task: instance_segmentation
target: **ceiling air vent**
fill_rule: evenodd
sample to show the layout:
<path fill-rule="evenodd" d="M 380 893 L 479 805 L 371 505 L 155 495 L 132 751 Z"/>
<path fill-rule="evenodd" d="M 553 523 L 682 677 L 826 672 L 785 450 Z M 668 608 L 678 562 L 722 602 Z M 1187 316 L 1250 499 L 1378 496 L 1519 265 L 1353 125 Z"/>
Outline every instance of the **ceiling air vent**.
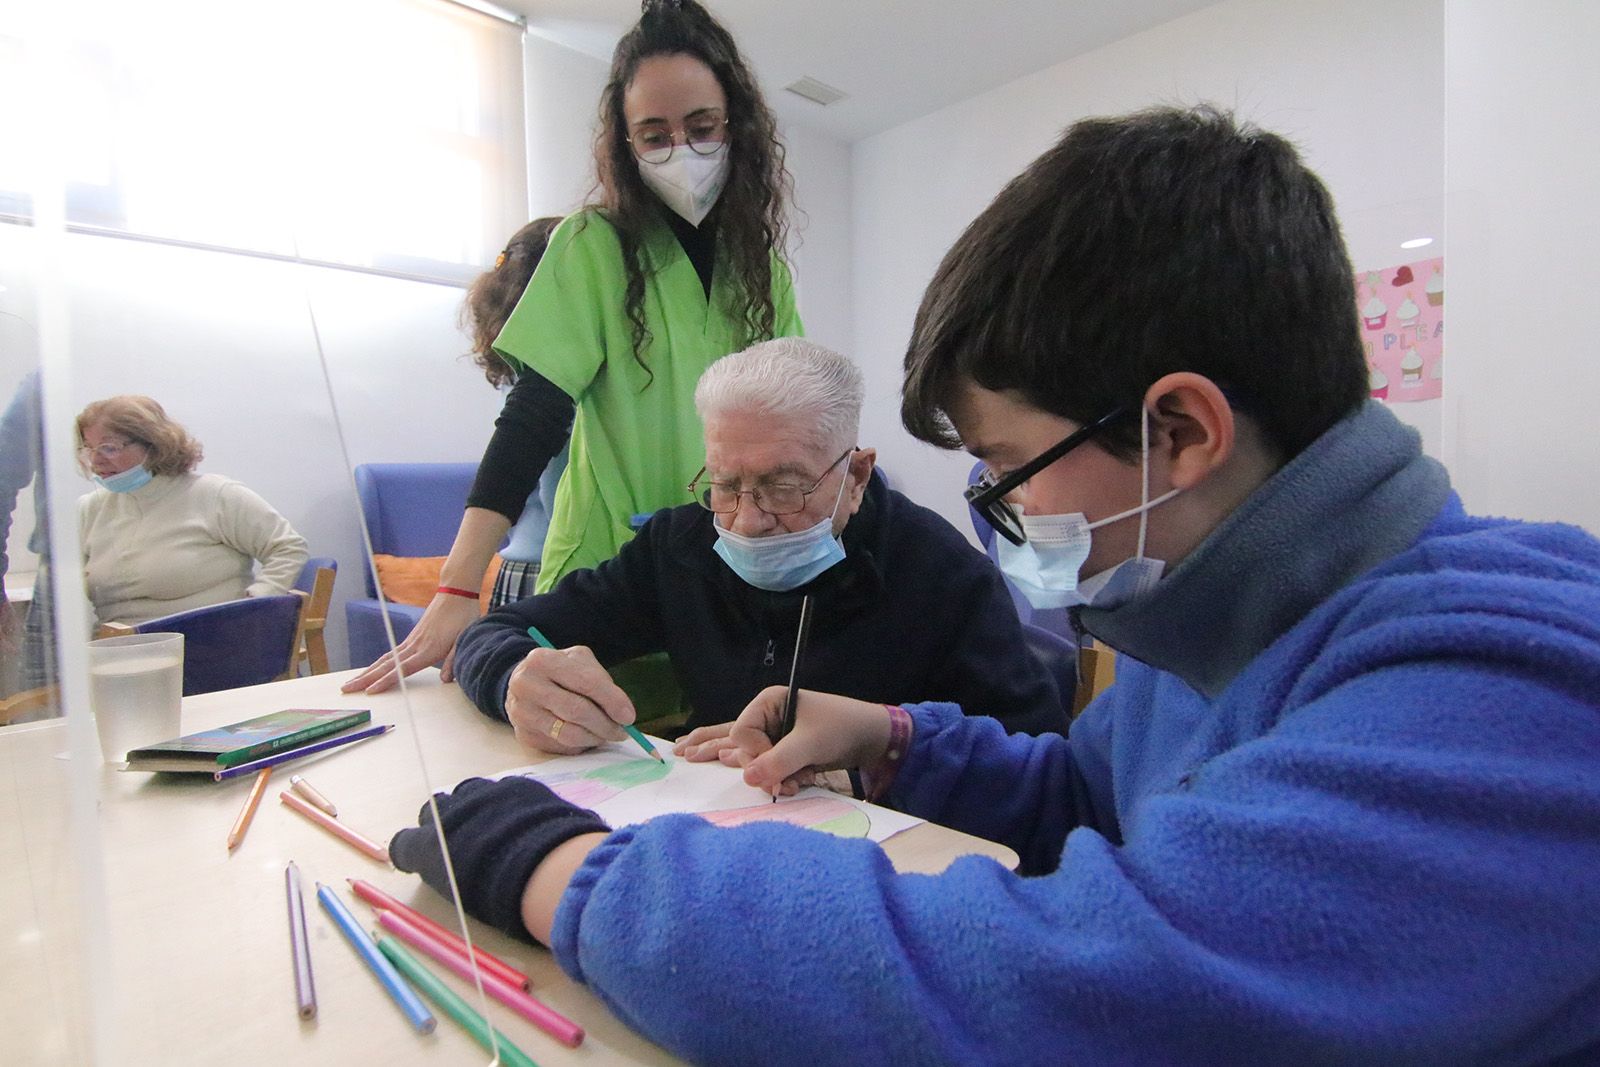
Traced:
<path fill-rule="evenodd" d="M 826 106 L 845 98 L 847 94 L 842 91 L 810 77 L 806 76 L 786 86 L 786 90 L 819 105 Z"/>

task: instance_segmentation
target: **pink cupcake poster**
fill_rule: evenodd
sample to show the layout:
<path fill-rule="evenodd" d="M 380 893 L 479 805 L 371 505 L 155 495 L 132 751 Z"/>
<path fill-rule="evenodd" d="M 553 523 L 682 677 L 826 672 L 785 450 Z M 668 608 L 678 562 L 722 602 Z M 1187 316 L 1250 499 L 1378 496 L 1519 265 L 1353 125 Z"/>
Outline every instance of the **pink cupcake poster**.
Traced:
<path fill-rule="evenodd" d="M 1368 365 L 1371 396 L 1390 403 L 1434 399 L 1442 395 L 1443 347 L 1444 259 L 1434 258 L 1389 268 L 1361 273 L 1356 276 L 1357 303 L 1361 336 Z"/>

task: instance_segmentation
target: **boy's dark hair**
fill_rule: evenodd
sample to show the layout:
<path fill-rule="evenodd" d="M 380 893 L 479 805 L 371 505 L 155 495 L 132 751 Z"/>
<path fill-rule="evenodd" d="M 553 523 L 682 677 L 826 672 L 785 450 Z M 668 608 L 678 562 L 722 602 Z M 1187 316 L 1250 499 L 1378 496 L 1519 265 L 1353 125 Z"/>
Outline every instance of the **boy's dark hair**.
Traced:
<path fill-rule="evenodd" d="M 744 346 L 772 337 L 776 320 L 772 296 L 772 255 L 783 250 L 786 230 L 783 201 L 791 185 L 774 117 L 731 35 L 696 0 L 644 0 L 640 21 L 618 41 L 601 101 L 594 148 L 599 206 L 618 232 L 627 276 L 625 307 L 632 325 L 634 356 L 643 365 L 641 354 L 649 336 L 643 309 L 645 274 L 641 243 L 645 231 L 659 223 L 660 202 L 644 183 L 629 141 L 623 105 L 625 92 L 643 61 L 655 56 L 684 54 L 703 62 L 713 72 L 726 97 L 730 163 L 727 182 L 707 219 L 716 225 L 717 272 L 725 271 L 735 295 L 735 313 L 744 325 Z"/>
<path fill-rule="evenodd" d="M 1327 191 L 1289 142 L 1209 106 L 1191 109 L 1155 108 L 1122 117 L 1081 120 L 997 196 L 948 252 L 923 297 L 905 360 L 902 420 L 913 436 L 946 448 L 961 447 L 946 414 L 963 380 L 993 391 L 1014 390 L 1031 405 L 1078 423 L 1092 422 L 1120 405 L 1138 405 L 1147 387 L 1166 373 L 1190 370 L 1216 381 L 1286 460 L 1301 450 L 1367 397 L 1367 373 L 1358 331 L 1353 272 Z M 1138 448 L 1138 420 L 1121 420 L 1101 440 L 1120 456 Z"/>
<path fill-rule="evenodd" d="M 512 383 L 517 372 L 493 350 L 493 342 L 510 316 L 547 248 L 550 235 L 562 221 L 561 217 L 543 217 L 526 224 L 514 234 L 498 257 L 493 268 L 479 275 L 469 286 L 460 311 L 460 324 L 470 331 L 473 345 L 471 355 L 490 383 L 496 387 Z"/>

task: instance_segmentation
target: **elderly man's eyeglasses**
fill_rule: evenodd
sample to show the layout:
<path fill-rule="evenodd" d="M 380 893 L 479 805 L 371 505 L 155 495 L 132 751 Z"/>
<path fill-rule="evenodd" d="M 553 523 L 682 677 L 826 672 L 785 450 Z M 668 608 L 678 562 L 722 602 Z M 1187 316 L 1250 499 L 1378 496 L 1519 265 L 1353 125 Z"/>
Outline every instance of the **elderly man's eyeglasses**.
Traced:
<path fill-rule="evenodd" d="M 111 461 L 117 460 L 125 450 L 141 443 L 135 441 L 125 440 L 120 442 L 104 442 L 96 447 L 82 446 L 78 451 L 78 456 L 81 461 L 87 463 L 92 461 L 96 456 Z"/>
<path fill-rule="evenodd" d="M 727 118 L 721 110 L 709 109 L 691 114 L 683 123 L 681 137 L 684 144 L 697 155 L 712 155 L 726 143 Z M 627 138 L 637 158 L 647 163 L 658 165 L 666 163 L 672 156 L 680 135 L 667 123 L 651 123 L 635 127 Z"/>
<path fill-rule="evenodd" d="M 769 515 L 784 516 L 798 513 L 804 510 L 807 497 L 815 493 L 835 467 L 855 451 L 854 446 L 840 455 L 822 474 L 810 488 L 796 485 L 777 483 L 761 485 L 751 489 L 739 489 L 729 484 L 712 481 L 701 484 L 701 478 L 706 472 L 704 467 L 687 488 L 701 506 L 717 514 L 731 514 L 737 510 L 743 497 L 748 495 L 756 507 Z"/>
<path fill-rule="evenodd" d="M 1133 409 L 1124 404 L 1097 420 L 1082 427 L 1017 469 L 999 478 L 987 471 L 964 491 L 966 502 L 1012 544 L 1021 545 L 1027 540 L 1018 514 L 1005 497 L 1030 478 L 1061 458 Z"/>

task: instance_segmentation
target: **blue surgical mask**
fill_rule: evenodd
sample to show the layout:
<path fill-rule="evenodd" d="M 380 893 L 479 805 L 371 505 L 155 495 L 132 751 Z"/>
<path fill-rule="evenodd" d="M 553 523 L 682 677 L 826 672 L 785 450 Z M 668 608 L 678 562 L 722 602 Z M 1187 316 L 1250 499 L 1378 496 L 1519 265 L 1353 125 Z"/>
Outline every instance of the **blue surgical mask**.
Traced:
<path fill-rule="evenodd" d="M 1142 458 L 1141 505 L 1092 523 L 1081 513 L 1032 516 L 1025 514 L 1018 516 L 1027 540 L 1020 547 L 1003 538 L 997 538 L 997 563 L 1004 574 L 1023 594 L 1033 608 L 1040 610 L 1081 606 L 1112 608 L 1129 601 L 1152 589 L 1164 572 L 1165 562 L 1144 555 L 1148 512 L 1181 492 L 1176 488 L 1152 501 L 1149 497 L 1148 434 L 1148 408 L 1141 411 Z M 1092 530 L 1135 515 L 1141 517 L 1136 555 L 1081 582 L 1078 575 L 1092 548 Z"/>
<path fill-rule="evenodd" d="M 847 467 L 830 516 L 802 531 L 759 537 L 741 535 L 724 528 L 714 519 L 713 526 L 718 539 L 713 549 L 742 580 L 759 589 L 777 592 L 793 590 L 813 580 L 847 557 L 841 541 L 833 535 L 833 523 L 849 478 Z"/>
<path fill-rule="evenodd" d="M 140 488 L 152 481 L 153 475 L 144 465 L 140 464 L 118 473 L 104 477 L 92 475 L 92 480 L 98 485 L 114 493 L 126 493 Z"/>

